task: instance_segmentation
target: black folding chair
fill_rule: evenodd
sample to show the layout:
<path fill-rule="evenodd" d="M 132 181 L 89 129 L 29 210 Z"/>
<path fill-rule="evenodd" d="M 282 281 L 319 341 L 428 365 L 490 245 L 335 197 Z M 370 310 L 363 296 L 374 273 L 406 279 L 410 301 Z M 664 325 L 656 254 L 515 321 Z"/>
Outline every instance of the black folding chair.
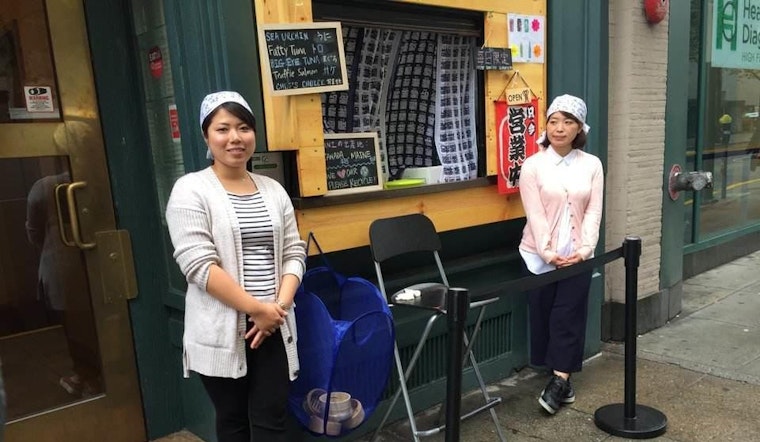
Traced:
<path fill-rule="evenodd" d="M 402 364 L 397 341 L 394 346 L 395 363 L 401 388 L 395 393 L 388 409 L 374 435 L 373 440 L 377 438 L 401 394 L 403 396 L 414 440 L 419 441 L 421 436 L 435 435 L 445 429 L 445 424 L 426 430 L 418 430 L 407 386 L 407 382 L 436 320 L 446 314 L 446 296 L 449 285 L 439 254 L 441 243 L 437 232 L 431 220 L 422 213 L 375 220 L 369 228 L 370 245 L 380 290 L 393 308 L 402 307 L 423 309 L 432 313 L 427 323 L 409 362 L 405 370 Z M 388 297 L 382 272 L 382 264 L 391 259 L 415 252 L 428 252 L 434 257 L 441 282 L 423 282 L 406 287 Z M 481 325 L 486 305 L 496 302 L 498 297 L 470 302 L 470 309 L 480 309 L 471 337 L 464 333 L 465 356 L 462 362 L 463 370 L 468 358 L 484 398 L 484 405 L 462 415 L 462 419 L 468 418 L 482 411 L 489 410 L 500 441 L 506 440 L 502 432 L 494 406 L 502 402 L 500 397 L 490 397 L 472 349 Z M 406 299 L 412 294 L 413 299 Z"/>

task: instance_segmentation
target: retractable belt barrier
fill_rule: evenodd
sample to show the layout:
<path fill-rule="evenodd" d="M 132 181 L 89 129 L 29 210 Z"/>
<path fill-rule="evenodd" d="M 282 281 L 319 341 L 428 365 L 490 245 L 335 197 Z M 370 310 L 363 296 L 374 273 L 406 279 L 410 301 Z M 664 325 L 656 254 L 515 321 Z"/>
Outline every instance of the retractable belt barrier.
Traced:
<path fill-rule="evenodd" d="M 639 260 L 641 253 L 641 238 L 633 236 L 624 238 L 623 246 L 586 261 L 539 275 L 534 275 L 494 285 L 484 290 L 480 290 L 472 297 L 472 301 L 518 292 L 526 292 L 600 267 L 620 258 L 624 258 L 625 271 L 625 332 L 625 381 L 624 404 L 612 404 L 599 408 L 595 414 L 595 423 L 602 430 L 613 435 L 637 439 L 653 438 L 664 433 L 667 425 L 667 419 L 664 414 L 653 408 L 635 404 L 636 352 L 636 337 L 637 333 L 636 318 L 637 286 Z M 470 297 L 468 289 L 451 287 L 447 294 L 449 356 L 447 370 L 446 425 L 445 442 L 459 442 L 461 401 L 461 384 L 462 380 L 461 365 L 463 345 L 462 339 Z"/>
<path fill-rule="evenodd" d="M 471 296 L 471 301 L 476 301 L 482 298 L 489 298 L 494 297 L 496 293 L 505 293 L 526 292 L 585 272 L 604 265 L 622 257 L 624 247 L 620 247 L 595 258 L 539 275 L 528 276 L 518 279 L 493 285 L 483 290 L 479 290 Z"/>

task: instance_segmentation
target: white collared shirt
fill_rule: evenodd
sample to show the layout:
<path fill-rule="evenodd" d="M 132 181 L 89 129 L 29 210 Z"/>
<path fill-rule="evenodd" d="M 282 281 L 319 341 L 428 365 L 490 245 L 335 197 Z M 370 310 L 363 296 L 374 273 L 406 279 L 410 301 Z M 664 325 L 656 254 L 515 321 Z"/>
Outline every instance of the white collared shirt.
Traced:
<path fill-rule="evenodd" d="M 559 225 L 557 247 L 556 251 L 560 257 L 566 257 L 572 255 L 574 252 L 571 235 L 570 210 L 569 200 L 565 202 Z M 556 170 L 554 171 L 562 182 L 566 182 L 573 179 L 570 172 L 570 167 L 573 161 L 576 157 L 576 150 L 572 150 L 564 157 L 560 155 L 554 150 L 552 146 L 548 146 L 547 152 L 551 157 Z M 540 274 L 555 270 L 556 266 L 547 263 L 537 254 L 520 249 L 518 249 L 529 271 L 534 274 Z"/>

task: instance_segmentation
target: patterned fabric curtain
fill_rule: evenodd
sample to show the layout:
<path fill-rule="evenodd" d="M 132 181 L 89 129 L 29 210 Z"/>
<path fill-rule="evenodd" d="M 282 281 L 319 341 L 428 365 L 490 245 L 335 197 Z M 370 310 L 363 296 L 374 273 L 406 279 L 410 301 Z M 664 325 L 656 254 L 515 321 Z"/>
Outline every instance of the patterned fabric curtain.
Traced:
<path fill-rule="evenodd" d="M 394 30 L 367 28 L 364 31 L 363 42 L 355 81 L 354 132 L 378 132 L 382 164 L 382 173 L 386 180 L 388 176 L 388 160 L 385 147 L 386 127 L 385 114 L 390 72 L 392 72 L 402 33 Z"/>
<path fill-rule="evenodd" d="M 435 143 L 440 161 L 443 166 L 444 182 L 469 180 L 477 177 L 477 146 L 475 120 L 475 95 L 476 91 L 475 72 L 473 64 L 473 50 L 475 42 L 473 38 L 451 35 L 439 35 L 437 49 L 437 87 L 436 106 L 438 112 L 435 127 Z"/>
<path fill-rule="evenodd" d="M 475 72 L 472 60 L 474 38 L 423 32 L 342 26 L 349 86 L 349 90 L 322 94 L 323 126 L 326 133 L 378 132 L 384 180 L 400 179 L 405 168 L 444 165 L 444 178 L 446 182 L 472 179 L 477 176 L 477 151 L 475 125 Z"/>
<path fill-rule="evenodd" d="M 401 38 L 398 59 L 390 85 L 390 89 L 386 107 L 387 126 L 386 141 L 390 179 L 400 178 L 405 167 L 424 167 L 436 165 L 438 161 L 434 138 L 434 132 L 436 117 L 436 49 L 437 38 L 435 33 L 412 31 L 405 31 Z"/>
<path fill-rule="evenodd" d="M 322 94 L 323 124 L 326 133 L 369 132 L 378 132 L 381 156 L 383 163 L 382 172 L 386 179 L 388 170 L 384 144 L 386 128 L 385 117 L 385 106 L 389 83 L 389 77 L 392 72 L 402 32 L 394 30 L 343 26 L 344 46 L 348 71 L 349 90 Z"/>
<path fill-rule="evenodd" d="M 363 32 L 361 28 L 343 26 L 342 31 L 349 89 L 345 91 L 335 91 L 321 94 L 322 101 L 323 128 L 325 133 L 348 133 L 353 132 L 353 97 L 355 90 L 355 79 L 356 71 L 355 58 L 356 52 L 361 48 Z"/>

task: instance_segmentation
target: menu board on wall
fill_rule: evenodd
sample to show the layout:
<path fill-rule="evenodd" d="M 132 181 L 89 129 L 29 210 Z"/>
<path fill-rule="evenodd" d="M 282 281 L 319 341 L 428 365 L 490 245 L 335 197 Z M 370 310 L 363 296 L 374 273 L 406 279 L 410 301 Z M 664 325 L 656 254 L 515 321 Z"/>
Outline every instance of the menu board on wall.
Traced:
<path fill-rule="evenodd" d="M 348 89 L 348 83 L 341 28 L 340 22 L 319 22 L 317 23 L 269 24 L 261 25 L 258 30 L 259 38 L 260 54 L 265 72 L 265 82 L 269 84 L 271 95 L 291 95 L 328 92 Z"/>
<path fill-rule="evenodd" d="M 327 181 L 327 196 L 349 193 L 382 190 L 382 183 L 378 139 L 377 132 L 364 133 L 325 134 L 324 139 Z"/>

